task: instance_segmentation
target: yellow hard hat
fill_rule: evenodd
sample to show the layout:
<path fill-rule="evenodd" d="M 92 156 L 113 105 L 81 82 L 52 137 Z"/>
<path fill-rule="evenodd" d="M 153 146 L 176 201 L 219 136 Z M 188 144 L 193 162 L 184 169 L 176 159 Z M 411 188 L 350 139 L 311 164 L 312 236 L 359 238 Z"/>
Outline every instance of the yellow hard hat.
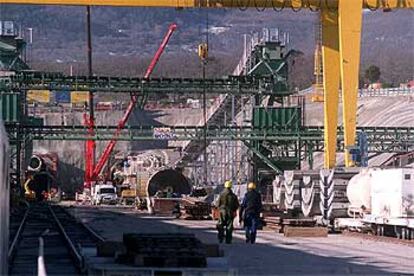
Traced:
<path fill-rule="evenodd" d="M 248 185 L 248 189 L 254 190 L 255 188 L 256 190 L 256 184 L 254 182 L 250 182 Z"/>
<path fill-rule="evenodd" d="M 229 180 L 225 182 L 224 187 L 227 188 L 232 188 L 232 181 Z"/>

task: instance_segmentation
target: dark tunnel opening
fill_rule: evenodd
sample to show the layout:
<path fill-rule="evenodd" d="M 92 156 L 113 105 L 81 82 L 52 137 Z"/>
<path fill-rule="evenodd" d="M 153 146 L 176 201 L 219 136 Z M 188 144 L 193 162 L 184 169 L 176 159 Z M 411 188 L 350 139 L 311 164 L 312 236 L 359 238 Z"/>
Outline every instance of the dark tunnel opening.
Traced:
<path fill-rule="evenodd" d="M 187 178 L 180 172 L 176 170 L 172 169 L 167 169 L 158 172 L 153 175 L 150 179 L 148 183 L 148 195 L 153 196 L 159 191 L 164 191 L 168 189 L 173 193 L 182 194 L 191 194 L 191 186 Z"/>

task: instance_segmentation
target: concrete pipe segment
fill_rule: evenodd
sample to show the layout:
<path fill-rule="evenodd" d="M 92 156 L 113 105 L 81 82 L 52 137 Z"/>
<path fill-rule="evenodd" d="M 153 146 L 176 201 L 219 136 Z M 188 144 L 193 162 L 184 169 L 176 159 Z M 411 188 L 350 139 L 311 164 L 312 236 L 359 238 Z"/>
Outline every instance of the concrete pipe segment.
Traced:
<path fill-rule="evenodd" d="M 172 193 L 181 194 L 190 194 L 192 189 L 189 181 L 180 171 L 170 168 L 164 167 L 158 169 L 140 173 L 138 173 L 137 178 L 137 192 L 138 196 L 142 197 L 153 196 L 159 191 L 168 191 Z"/>

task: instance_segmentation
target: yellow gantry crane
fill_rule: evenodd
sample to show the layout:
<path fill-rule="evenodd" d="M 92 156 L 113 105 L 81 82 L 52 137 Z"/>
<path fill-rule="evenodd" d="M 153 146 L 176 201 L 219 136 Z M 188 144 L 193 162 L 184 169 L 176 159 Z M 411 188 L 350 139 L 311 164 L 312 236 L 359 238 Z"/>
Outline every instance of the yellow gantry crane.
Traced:
<path fill-rule="evenodd" d="M 336 166 L 336 151 L 338 118 L 339 87 L 341 87 L 342 95 L 344 138 L 345 149 L 354 145 L 356 136 L 356 115 L 360 56 L 362 19 L 363 9 L 380 9 L 388 11 L 394 9 L 414 9 L 414 0 L 236 0 L 111 0 L 0 0 L 0 4 L 29 4 L 62 5 L 118 6 L 151 7 L 196 8 L 245 8 L 249 7 L 282 9 L 282 8 L 319 10 L 322 28 L 322 57 L 323 69 L 325 152 L 324 164 L 328 169 Z M 352 161 L 347 149 L 345 155 L 345 166 L 353 166 Z"/>

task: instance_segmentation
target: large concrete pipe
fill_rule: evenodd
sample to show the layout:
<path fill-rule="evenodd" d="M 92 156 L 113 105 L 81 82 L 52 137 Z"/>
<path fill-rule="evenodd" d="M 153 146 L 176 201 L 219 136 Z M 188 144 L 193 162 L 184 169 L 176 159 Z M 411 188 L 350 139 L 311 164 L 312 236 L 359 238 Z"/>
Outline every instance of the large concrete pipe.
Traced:
<path fill-rule="evenodd" d="M 173 193 L 184 194 L 189 194 L 191 191 L 191 187 L 187 178 L 180 172 L 176 170 L 172 169 L 165 169 L 159 171 L 152 175 L 148 182 L 148 196 L 154 196 L 156 192 L 160 190 L 163 191 L 167 190 Z"/>
<path fill-rule="evenodd" d="M 153 196 L 159 191 L 168 191 L 173 193 L 182 194 L 191 194 L 191 186 L 188 179 L 179 171 L 169 168 L 162 168 L 156 171 L 141 173 L 137 174 L 137 194 L 141 197 Z"/>
<path fill-rule="evenodd" d="M 34 172 L 39 172 L 41 170 L 43 163 L 43 162 L 42 158 L 36 155 L 33 155 L 29 161 L 28 170 Z"/>
<path fill-rule="evenodd" d="M 43 198 L 42 194 L 45 192 L 49 193 L 51 199 L 60 199 L 60 188 L 57 182 L 58 170 L 58 165 L 59 159 L 57 153 L 49 153 L 45 154 L 35 154 L 31 156 L 27 170 L 27 174 L 28 182 L 26 182 L 25 189 L 27 194 L 34 192 L 38 200 L 42 200 Z"/>
<path fill-rule="evenodd" d="M 43 171 L 47 171 L 55 175 L 57 174 L 59 159 L 58 155 L 55 153 L 40 154 L 36 153 L 31 156 L 28 167 L 28 171 L 36 172 Z"/>

